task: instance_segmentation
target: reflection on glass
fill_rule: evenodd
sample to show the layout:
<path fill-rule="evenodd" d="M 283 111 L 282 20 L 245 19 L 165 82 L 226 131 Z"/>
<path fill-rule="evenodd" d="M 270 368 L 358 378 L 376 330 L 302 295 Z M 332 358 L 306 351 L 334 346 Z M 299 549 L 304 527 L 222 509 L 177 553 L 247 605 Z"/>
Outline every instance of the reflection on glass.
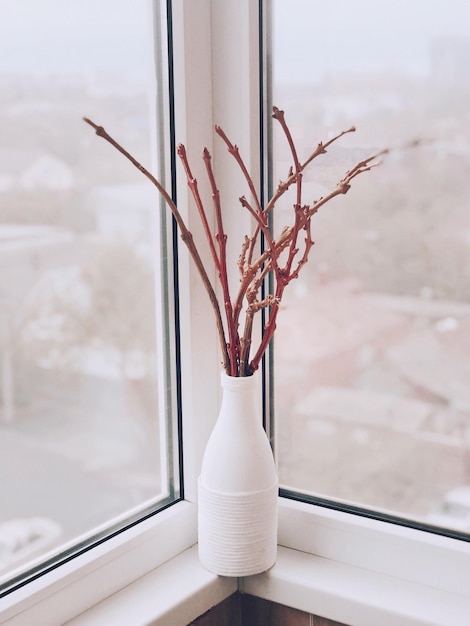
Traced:
<path fill-rule="evenodd" d="M 150 3 L 108 0 L 66 3 L 55 0 L 0 0 L 0 44 L 0 556 L 0 581 L 17 569 L 79 539 L 169 494 L 165 466 L 166 447 L 157 392 L 159 369 L 156 347 L 156 281 L 158 277 L 158 247 L 155 232 L 155 193 L 132 167 L 94 136 L 80 118 L 85 115 L 105 125 L 144 162 L 151 165 L 154 94 L 153 42 L 150 26 Z"/>
<path fill-rule="evenodd" d="M 313 220 L 312 237 L 316 243 L 301 277 L 289 290 L 279 322 L 275 348 L 277 441 L 281 482 L 285 487 L 459 530 L 470 532 L 470 227 L 468 180 L 470 169 L 470 3 L 460 0 L 415 2 L 359 0 L 274 1 L 273 103 L 285 110 L 303 157 L 319 142 L 353 125 L 358 128 L 323 154 L 305 176 L 304 203 L 320 198 L 359 160 L 385 147 L 397 147 L 419 138 L 420 146 L 392 152 L 379 168 L 357 180 L 349 194 L 325 206 Z M 291 161 L 284 139 L 274 129 L 274 181 L 285 178 Z M 275 219 L 279 228 L 284 225 L 282 212 Z"/>

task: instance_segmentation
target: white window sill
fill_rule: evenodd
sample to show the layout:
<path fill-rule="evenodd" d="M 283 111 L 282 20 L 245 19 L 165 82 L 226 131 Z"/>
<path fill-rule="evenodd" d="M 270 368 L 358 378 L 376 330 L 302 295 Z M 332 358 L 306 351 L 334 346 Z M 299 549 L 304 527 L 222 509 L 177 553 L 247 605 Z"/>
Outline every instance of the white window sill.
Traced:
<path fill-rule="evenodd" d="M 275 602 L 288 605 L 297 609 L 344 623 L 350 626 L 456 626 L 469 624 L 470 598 L 453 593 L 421 585 L 298 551 L 280 547 L 276 565 L 266 574 L 243 579 L 240 591 Z"/>
<path fill-rule="evenodd" d="M 115 626 L 142 626 L 151 624 L 155 626 L 185 626 L 202 614 L 238 590 L 237 579 L 223 578 L 210 573 L 201 566 L 198 559 L 196 546 L 184 552 L 141 578 L 71 621 L 67 622 L 67 626 L 103 626 L 111 624 Z"/>
<path fill-rule="evenodd" d="M 98 554 L 83 555 L 53 573 L 56 579 L 44 586 L 40 579 L 6 599 L 0 609 L 0 622 L 13 626 L 57 626 L 67 624 L 71 626 L 144 625 L 184 626 L 237 590 L 353 626 L 457 626 L 470 624 L 470 544 L 292 501 L 280 499 L 279 553 L 276 565 L 267 573 L 241 580 L 218 577 L 204 570 L 198 560 L 196 546 L 196 506 L 186 502 L 180 503 L 132 529 L 125 543 L 118 537 L 96 548 Z"/>
<path fill-rule="evenodd" d="M 169 561 L 197 542 L 197 508 L 189 502 L 179 502 L 67 562 L 55 569 L 0 599 L 0 623 L 12 626 L 61 626 L 91 607 L 98 606 L 150 572 L 157 571 L 161 565 Z"/>
<path fill-rule="evenodd" d="M 470 612 L 470 598 L 454 593 L 411 582 L 287 548 L 279 547 L 277 563 L 269 572 L 240 580 L 240 591 L 353 626 L 450 626 L 467 625 Z M 158 626 L 184 626 L 238 590 L 237 580 L 215 576 L 206 571 L 198 562 L 197 547 L 193 547 L 128 586 L 71 621 L 66 626 L 97 626 L 111 624 L 115 626 L 142 626 L 151 624 Z"/>

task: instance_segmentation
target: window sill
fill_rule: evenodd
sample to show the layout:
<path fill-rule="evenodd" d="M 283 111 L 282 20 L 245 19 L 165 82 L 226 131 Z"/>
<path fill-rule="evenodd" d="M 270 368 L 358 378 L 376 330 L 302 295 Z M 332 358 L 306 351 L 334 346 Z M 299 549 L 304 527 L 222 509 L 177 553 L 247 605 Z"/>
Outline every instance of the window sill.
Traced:
<path fill-rule="evenodd" d="M 40 580 L 14 594 L 9 608 L 4 604 L 0 613 L 0 622 L 21 626 L 26 623 L 41 625 L 99 626 L 108 624 L 141 626 L 152 624 L 183 626 L 226 598 L 237 590 L 353 626 L 438 626 L 467 624 L 470 613 L 470 590 L 468 579 L 470 568 L 470 544 L 384 523 L 280 498 L 279 549 L 277 564 L 267 573 L 241 580 L 219 577 L 209 573 L 199 564 L 196 547 L 196 507 L 188 502 L 181 502 L 134 528 L 127 539 L 116 538 L 95 549 L 103 554 L 83 555 L 54 572 L 55 578 L 44 589 L 34 589 Z"/>
<path fill-rule="evenodd" d="M 115 597 L 120 590 L 127 588 L 150 572 L 158 571 L 159 566 L 171 560 L 197 542 L 197 514 L 195 505 L 188 502 L 179 502 L 76 557 L 6 596 L 0 600 L 0 624 L 15 626 L 34 624 L 38 626 L 61 626 L 91 607 L 98 606 Z"/>
<path fill-rule="evenodd" d="M 152 626 L 184 626 L 238 590 L 237 579 L 219 577 L 205 570 L 199 563 L 196 546 L 184 552 L 141 578 L 71 621 L 67 622 L 67 626 L 95 626 L 113 624 L 113 626 L 142 626 L 152 624 Z"/>
<path fill-rule="evenodd" d="M 466 624 L 470 613 L 470 598 L 459 594 L 401 580 L 394 577 L 283 547 L 279 547 L 278 558 L 274 567 L 266 573 L 240 580 L 239 591 L 353 626 L 440 626 Z M 67 626 L 97 626 L 111 624 L 118 626 L 135 625 L 184 626 L 236 591 L 238 587 L 236 579 L 218 577 L 207 572 L 199 563 L 195 546 L 161 566 L 67 623 Z"/>
<path fill-rule="evenodd" d="M 417 584 L 324 558 L 311 555 L 287 548 L 280 547 L 276 564 L 270 571 L 264 574 L 244 579 L 241 583 L 240 591 L 262 598 L 352 626 L 439 626 L 467 624 L 470 613 L 470 598 L 447 591 L 439 591 L 431 587 Z"/>

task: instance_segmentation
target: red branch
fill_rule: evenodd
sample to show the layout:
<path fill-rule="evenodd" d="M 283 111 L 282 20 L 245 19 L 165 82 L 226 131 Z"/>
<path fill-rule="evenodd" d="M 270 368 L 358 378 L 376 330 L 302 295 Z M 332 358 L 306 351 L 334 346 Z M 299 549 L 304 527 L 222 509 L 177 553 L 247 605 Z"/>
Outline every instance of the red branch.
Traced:
<path fill-rule="evenodd" d="M 219 266 L 219 276 L 223 292 L 224 306 L 228 328 L 229 342 L 228 349 L 230 356 L 230 376 L 237 376 L 237 364 L 239 361 L 239 354 L 240 348 L 237 327 L 234 323 L 233 316 L 233 310 L 230 295 L 227 270 L 226 257 L 226 252 L 227 236 L 224 229 L 220 201 L 220 194 L 217 187 L 212 167 L 210 152 L 205 148 L 203 154 L 203 158 L 211 188 L 217 226 L 217 232 L 216 236 L 219 246 L 220 261 Z"/>
<path fill-rule="evenodd" d="M 285 181 L 281 182 L 266 206 L 262 207 L 254 182 L 236 145 L 231 142 L 219 126 L 215 126 L 215 132 L 222 138 L 246 180 L 251 196 L 251 201 L 242 195 L 238 200 L 254 219 L 254 230 L 251 237 L 246 235 L 242 241 L 239 259 L 240 282 L 235 300 L 231 302 L 227 265 L 227 235 L 224 228 L 220 195 L 214 174 L 210 152 L 204 148 L 203 159 L 210 186 L 216 227 L 215 236 L 210 228 L 208 215 L 198 189 L 197 180 L 193 177 L 184 146 L 180 144 L 178 151 L 190 190 L 194 199 L 221 286 L 226 323 L 225 331 L 218 299 L 206 271 L 193 238 L 175 204 L 160 182 L 114 140 L 103 128 L 84 118 L 87 123 L 93 127 L 98 135 L 107 141 L 127 158 L 154 184 L 174 215 L 184 241 L 197 268 L 209 297 L 215 315 L 225 372 L 232 376 L 248 376 L 258 369 L 262 358 L 275 332 L 277 317 L 285 288 L 290 282 L 298 277 L 302 268 L 307 262 L 313 243 L 311 235 L 311 219 L 320 208 L 335 197 L 348 192 L 354 179 L 380 164 L 378 158 L 389 151 L 384 150 L 356 164 L 340 179 L 335 188 L 325 196 L 309 204 L 302 204 L 302 174 L 307 166 L 345 134 L 356 131 L 353 126 L 324 143 L 320 142 L 305 161 L 301 162 L 283 111 L 273 107 L 273 117 L 280 125 L 290 149 L 293 164 Z M 293 224 L 285 226 L 275 241 L 268 224 L 268 213 L 273 211 L 277 202 L 292 185 L 296 186 L 295 202 L 293 206 Z M 262 308 L 269 311 L 267 320 L 259 346 L 250 361 L 254 317 Z M 260 298 L 262 286 L 269 272 L 273 274 L 273 292 Z M 245 320 L 243 334 L 239 334 L 240 315 L 245 306 Z M 266 243 L 264 251 L 258 253 L 261 232 Z M 418 140 L 410 143 L 406 147 L 417 146 L 422 142 Z M 280 265 L 281 254 L 286 259 L 284 265 Z"/>
<path fill-rule="evenodd" d="M 186 149 L 181 143 L 177 149 L 178 156 L 180 157 L 187 179 L 187 183 L 195 201 L 210 249 L 217 272 L 220 274 L 220 261 L 216 251 L 212 234 L 208 222 L 205 210 L 199 193 L 197 179 L 192 174 L 187 158 Z"/>

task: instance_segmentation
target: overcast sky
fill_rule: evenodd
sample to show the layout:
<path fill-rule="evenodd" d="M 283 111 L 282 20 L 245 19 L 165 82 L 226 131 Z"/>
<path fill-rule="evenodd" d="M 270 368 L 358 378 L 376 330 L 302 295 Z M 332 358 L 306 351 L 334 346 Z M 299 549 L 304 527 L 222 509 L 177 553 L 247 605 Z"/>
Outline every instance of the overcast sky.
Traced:
<path fill-rule="evenodd" d="M 363 71 L 398 67 L 415 74 L 427 73 L 431 40 L 441 36 L 470 37 L 470 0 L 276 0 L 275 5 L 275 59 L 277 79 L 281 81 L 309 81 L 311 76 L 323 72 L 359 69 Z"/>
<path fill-rule="evenodd" d="M 152 47 L 150 33 L 150 5 L 148 0 L 0 0 L 0 72 L 48 73 L 86 71 L 97 69 L 109 71 L 123 71 L 138 78 L 145 77 L 152 66 Z"/>
<path fill-rule="evenodd" d="M 440 35 L 470 36 L 470 0 L 275 0 L 276 73 L 279 80 L 308 81 L 320 71 L 334 71 L 359 67 L 363 70 L 382 68 L 399 63 L 411 72 L 426 73 L 430 40 Z M 149 0 L 0 0 L 0 72 L 71 72 L 95 68 L 124 72 L 138 79 L 145 79 L 152 64 L 149 22 Z"/>

